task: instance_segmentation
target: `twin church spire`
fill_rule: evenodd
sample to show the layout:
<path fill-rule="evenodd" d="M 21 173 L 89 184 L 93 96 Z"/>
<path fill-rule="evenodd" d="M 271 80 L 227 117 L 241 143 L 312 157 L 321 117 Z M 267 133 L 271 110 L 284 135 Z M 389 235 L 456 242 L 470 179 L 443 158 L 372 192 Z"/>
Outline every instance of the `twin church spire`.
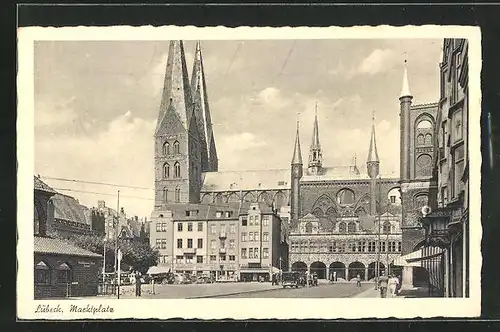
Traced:
<path fill-rule="evenodd" d="M 218 167 L 217 155 L 214 137 L 213 133 L 204 72 L 201 45 L 199 41 L 197 41 L 191 80 L 189 79 L 185 56 L 183 41 L 179 40 L 170 41 L 162 97 L 156 131 L 156 135 L 161 135 L 169 126 L 169 132 L 172 132 L 172 126 L 181 127 L 187 132 L 192 132 L 191 126 L 193 121 L 198 133 L 197 141 L 200 145 L 201 161 L 201 172 L 213 171 L 217 171 Z"/>

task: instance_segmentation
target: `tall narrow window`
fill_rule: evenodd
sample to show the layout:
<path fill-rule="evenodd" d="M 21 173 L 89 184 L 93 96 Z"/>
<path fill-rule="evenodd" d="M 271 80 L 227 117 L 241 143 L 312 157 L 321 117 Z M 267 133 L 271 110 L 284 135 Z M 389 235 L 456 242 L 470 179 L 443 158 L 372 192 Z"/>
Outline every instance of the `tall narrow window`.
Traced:
<path fill-rule="evenodd" d="M 50 268 L 45 262 L 41 261 L 35 265 L 35 284 L 43 284 L 47 285 L 50 284 Z"/>
<path fill-rule="evenodd" d="M 173 145 L 174 150 L 174 154 L 180 154 L 180 145 L 178 141 L 175 141 Z"/>
<path fill-rule="evenodd" d="M 170 176 L 170 165 L 167 163 L 165 163 L 163 167 L 163 177 L 165 178 L 169 178 Z"/>
<path fill-rule="evenodd" d="M 356 224 L 353 222 L 349 222 L 348 225 L 348 233 L 352 233 L 356 232 Z"/>
<path fill-rule="evenodd" d="M 71 282 L 71 269 L 67 263 L 63 263 L 58 267 L 57 276 L 58 283 L 67 284 Z"/>
<path fill-rule="evenodd" d="M 180 202 L 180 189 L 178 186 L 175 190 L 175 200 L 176 202 Z"/>
<path fill-rule="evenodd" d="M 167 142 L 166 141 L 163 145 L 163 155 L 169 155 L 170 153 L 170 144 Z"/>
<path fill-rule="evenodd" d="M 174 177 L 177 178 L 181 177 L 181 173 L 180 166 L 179 162 L 175 162 L 174 167 Z"/>
<path fill-rule="evenodd" d="M 168 202 L 168 189 L 166 188 L 164 188 L 163 193 L 163 198 L 164 202 Z"/>

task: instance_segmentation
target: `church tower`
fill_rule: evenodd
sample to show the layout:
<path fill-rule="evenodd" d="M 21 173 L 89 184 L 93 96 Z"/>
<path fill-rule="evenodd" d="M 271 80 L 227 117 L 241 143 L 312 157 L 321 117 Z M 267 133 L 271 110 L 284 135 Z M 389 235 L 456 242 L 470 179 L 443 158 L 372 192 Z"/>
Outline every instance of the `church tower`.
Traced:
<path fill-rule="evenodd" d="M 201 152 L 198 129 L 187 70 L 184 49 L 182 41 L 170 41 L 163 91 L 155 135 L 155 210 L 165 210 L 168 203 L 199 203 L 199 191 L 201 183 Z"/>
<path fill-rule="evenodd" d="M 322 165 L 322 156 L 321 147 L 319 139 L 319 134 L 317 114 L 317 104 L 316 106 L 315 113 L 315 117 L 313 131 L 312 142 L 310 148 L 308 170 L 310 174 L 316 174 L 320 173 Z"/>
<path fill-rule="evenodd" d="M 300 180 L 303 174 L 303 165 L 301 151 L 299 133 L 299 121 L 297 121 L 296 137 L 293 156 L 291 164 L 291 198 L 290 202 L 291 208 L 291 221 L 293 226 L 297 225 L 300 214 Z"/>
<path fill-rule="evenodd" d="M 413 105 L 413 96 L 409 89 L 407 63 L 405 59 L 401 92 L 399 96 L 400 116 L 400 184 L 402 211 L 401 229 L 402 233 L 402 255 L 408 254 L 419 249 L 425 239 L 425 234 L 418 218 L 422 216 L 421 211 L 422 207 L 429 204 L 430 193 L 436 186 L 432 177 L 434 153 L 434 137 L 435 119 L 438 108 L 438 103 L 419 104 Z M 413 274 L 412 267 L 403 267 L 403 285 L 413 285 Z"/>
<path fill-rule="evenodd" d="M 410 137 L 409 132 L 411 124 L 411 115 L 410 113 L 412 102 L 413 97 L 410 91 L 409 87 L 407 69 L 407 62 L 405 59 L 402 87 L 399 99 L 400 103 L 400 140 L 401 138 L 400 147 L 400 176 L 402 181 L 407 181 L 410 177 L 410 156 L 409 141 Z"/>
<path fill-rule="evenodd" d="M 377 211 L 376 207 L 377 195 L 377 179 L 379 175 L 379 171 L 380 163 L 376 144 L 374 116 L 373 115 L 372 122 L 373 120 L 372 127 L 371 136 L 368 156 L 367 161 L 367 173 L 371 180 L 370 183 L 370 215 L 375 216 Z"/>
<path fill-rule="evenodd" d="M 201 164 L 202 172 L 216 172 L 218 169 L 218 161 L 212 125 L 207 92 L 201 47 L 200 42 L 197 41 L 191 80 L 191 88 L 194 105 L 194 110 L 197 122 L 198 130 L 200 134 L 201 160 Z"/>

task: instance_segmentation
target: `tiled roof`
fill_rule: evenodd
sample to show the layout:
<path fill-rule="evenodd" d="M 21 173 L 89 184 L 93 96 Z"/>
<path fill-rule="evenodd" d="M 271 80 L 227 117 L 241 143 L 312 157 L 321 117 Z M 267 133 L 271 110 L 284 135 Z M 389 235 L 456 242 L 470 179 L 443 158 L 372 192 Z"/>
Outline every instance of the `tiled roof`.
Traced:
<path fill-rule="evenodd" d="M 34 176 L 34 190 L 36 190 L 54 194 L 57 193 L 56 191 L 42 181 L 36 176 Z"/>
<path fill-rule="evenodd" d="M 258 190 L 283 189 L 290 189 L 291 169 L 274 169 L 272 170 L 263 170 L 233 171 L 211 172 L 204 173 L 204 179 L 202 188 L 202 192 L 219 191 Z"/>
<path fill-rule="evenodd" d="M 35 236 L 34 239 L 34 252 L 37 253 L 56 254 L 77 256 L 88 257 L 103 257 L 100 255 L 87 250 L 70 244 L 61 240 L 47 237 Z"/>
<path fill-rule="evenodd" d="M 368 176 L 359 172 L 358 168 L 354 166 L 338 166 L 334 167 L 323 167 L 320 174 L 309 174 L 306 172 L 304 172 L 304 176 L 302 177 L 301 181 L 314 181 L 337 180 L 347 180 L 368 179 Z"/>
<path fill-rule="evenodd" d="M 57 194 L 52 197 L 52 201 L 54 205 L 54 219 L 61 219 L 76 222 L 89 225 L 91 224 L 91 217 L 90 213 L 85 213 L 89 209 L 79 204 L 73 197 L 61 194 Z"/>

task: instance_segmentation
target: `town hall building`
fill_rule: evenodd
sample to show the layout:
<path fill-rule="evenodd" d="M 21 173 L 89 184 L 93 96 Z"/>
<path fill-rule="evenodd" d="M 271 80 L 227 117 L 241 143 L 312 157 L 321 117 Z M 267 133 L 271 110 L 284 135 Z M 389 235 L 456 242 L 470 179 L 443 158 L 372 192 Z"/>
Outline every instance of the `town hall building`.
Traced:
<path fill-rule="evenodd" d="M 170 41 L 164 86 L 155 135 L 155 206 L 152 214 L 151 245 L 160 244 L 161 264 L 177 271 L 176 263 L 185 271 L 200 271 L 191 251 L 184 251 L 177 245 L 188 241 L 175 238 L 174 223 L 189 218 L 189 210 L 209 210 L 192 206 L 214 206 L 213 211 L 233 211 L 228 219 L 238 221 L 248 210 L 248 206 L 255 203 L 267 205 L 272 219 L 275 214 L 286 227 L 276 227 L 283 231 L 275 245 L 287 245 L 286 256 L 273 259 L 269 270 L 286 266 L 291 270 L 307 270 L 317 273 L 319 278 L 351 279 L 359 275 L 366 281 L 377 275 L 377 265 L 380 273 L 391 269 L 400 274 L 401 267 L 393 266 L 392 262 L 403 253 L 410 253 L 423 236 L 417 222 L 418 212 L 427 201 L 431 187 L 432 137 L 436 105 L 412 105 L 405 64 L 403 87 L 399 101 L 401 113 L 401 179 L 382 175 L 376 143 L 376 132 L 373 124 L 365 168 L 360 169 L 356 164 L 336 166 L 323 165 L 323 156 L 336 147 L 321 145 L 319 120 L 316 114 L 313 125 L 313 135 L 309 149 L 308 159 L 303 162 L 298 125 L 290 168 L 241 171 L 218 171 L 218 159 L 211 117 L 200 42 L 197 43 L 191 79 L 189 79 L 182 41 Z M 248 263 L 238 263 L 243 251 L 235 247 L 234 273 L 238 273 L 244 267 L 248 268 Z M 225 218 L 208 217 L 211 213 L 205 212 L 211 223 Z M 179 204 L 186 206 L 185 214 L 179 210 Z M 199 233 L 198 238 L 206 239 L 208 235 Z M 241 238 L 233 243 L 242 244 Z M 220 266 L 217 258 L 213 265 Z M 413 273 L 411 268 L 404 273 Z M 252 265 L 256 269 L 265 267 Z M 207 227 L 199 227 L 206 232 Z"/>

